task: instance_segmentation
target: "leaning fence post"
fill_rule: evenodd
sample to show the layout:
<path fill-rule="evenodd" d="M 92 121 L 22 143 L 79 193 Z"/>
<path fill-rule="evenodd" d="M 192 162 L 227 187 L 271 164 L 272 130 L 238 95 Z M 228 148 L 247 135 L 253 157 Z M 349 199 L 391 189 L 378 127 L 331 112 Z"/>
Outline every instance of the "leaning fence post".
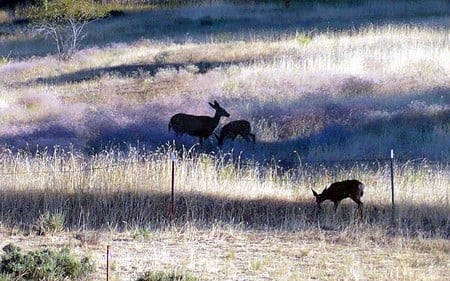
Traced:
<path fill-rule="evenodd" d="M 391 220 L 392 224 L 395 224 L 395 204 L 394 193 L 395 195 L 394 188 L 394 150 L 392 149 L 391 148 L 390 161 L 391 185 L 391 193 L 392 207 Z"/>

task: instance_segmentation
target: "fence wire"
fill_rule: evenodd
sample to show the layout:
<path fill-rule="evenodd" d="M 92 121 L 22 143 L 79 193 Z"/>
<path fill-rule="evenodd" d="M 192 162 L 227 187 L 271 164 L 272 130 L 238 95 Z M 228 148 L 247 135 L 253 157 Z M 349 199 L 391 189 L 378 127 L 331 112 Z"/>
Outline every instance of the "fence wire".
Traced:
<path fill-rule="evenodd" d="M 258 171 L 262 175 L 270 173 L 274 173 L 281 176 L 285 173 L 290 173 L 294 176 L 301 177 L 302 171 L 307 170 L 326 171 L 331 176 L 336 175 L 353 167 L 360 167 L 366 164 L 366 169 L 374 169 L 381 170 L 390 164 L 391 158 L 359 158 L 355 159 L 325 160 L 302 160 L 278 161 L 274 160 L 264 164 L 257 162 L 249 162 L 240 160 L 232 162 L 227 160 L 218 161 L 216 158 L 214 165 L 217 170 L 232 164 L 237 169 L 253 169 Z M 155 162 L 167 162 L 172 161 L 169 155 L 167 159 L 158 161 L 141 158 L 139 161 L 134 161 L 118 162 L 100 165 L 90 162 L 81 163 L 82 168 L 71 169 L 61 162 L 58 168 L 54 168 L 47 170 L 28 170 L 30 171 L 19 170 L 17 166 L 13 165 L 13 171 L 4 171 L 9 168 L 4 163 L 0 163 L 0 169 L 4 169 L 0 172 L 0 176 L 33 175 L 77 174 L 82 173 L 93 173 L 97 171 L 109 170 L 131 166 L 139 167 L 140 165 L 155 164 Z M 412 167 L 418 170 L 427 170 L 431 171 L 444 170 L 443 174 L 439 175 L 439 178 L 450 181 L 450 163 L 441 163 L 437 161 L 431 161 L 422 158 L 410 159 L 394 158 L 394 165 L 397 172 L 394 176 L 397 180 L 403 178 L 402 176 L 397 174 L 399 170 Z M 200 165 L 202 160 L 189 158 L 191 159 L 182 159 L 174 160 L 180 165 L 190 163 L 193 165 Z M 390 177 L 389 171 L 386 171 L 385 177 Z M 379 175 L 368 178 L 379 179 Z"/>

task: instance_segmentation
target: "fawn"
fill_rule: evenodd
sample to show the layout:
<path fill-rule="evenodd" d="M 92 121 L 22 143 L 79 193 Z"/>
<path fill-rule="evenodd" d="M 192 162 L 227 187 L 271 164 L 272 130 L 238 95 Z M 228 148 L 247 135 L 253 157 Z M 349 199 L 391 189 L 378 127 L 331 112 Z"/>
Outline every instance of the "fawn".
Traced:
<path fill-rule="evenodd" d="M 238 135 L 239 135 L 244 138 L 247 142 L 250 142 L 250 137 L 252 140 L 254 145 L 255 141 L 255 135 L 251 133 L 251 128 L 250 123 L 246 120 L 235 120 L 237 121 L 232 121 L 225 125 L 223 127 L 219 137 L 216 133 L 215 135 L 218 141 L 219 146 L 223 145 L 225 139 L 230 138 L 231 138 L 233 142 Z"/>

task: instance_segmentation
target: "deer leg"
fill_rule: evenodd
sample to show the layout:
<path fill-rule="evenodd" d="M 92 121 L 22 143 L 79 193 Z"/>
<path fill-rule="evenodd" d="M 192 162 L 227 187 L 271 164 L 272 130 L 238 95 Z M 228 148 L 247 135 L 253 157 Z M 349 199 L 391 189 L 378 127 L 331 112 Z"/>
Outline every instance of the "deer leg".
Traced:
<path fill-rule="evenodd" d="M 334 211 L 336 214 L 337 210 L 339 204 L 339 201 L 334 201 Z"/>
<path fill-rule="evenodd" d="M 361 219 L 363 216 L 363 211 L 364 213 L 363 207 L 364 203 L 363 205 L 362 201 L 358 207 L 359 212 Z"/>
<path fill-rule="evenodd" d="M 320 204 L 316 204 L 316 209 L 317 213 L 321 214 L 320 213 L 322 212 L 322 208 Z"/>
<path fill-rule="evenodd" d="M 359 198 L 355 197 L 351 197 L 352 200 L 357 204 L 359 209 L 363 207 L 363 203 Z"/>
<path fill-rule="evenodd" d="M 253 140 L 253 144 L 255 144 L 255 135 L 250 133 L 249 136 L 251 136 L 252 140 Z"/>
<path fill-rule="evenodd" d="M 251 141 L 248 135 L 246 135 L 242 137 L 247 141 L 245 142 L 250 142 Z"/>
<path fill-rule="evenodd" d="M 353 198 L 352 196 L 352 200 L 356 203 L 358 204 L 357 215 L 361 218 L 362 218 L 363 212 L 363 205 L 364 205 L 362 201 L 358 198 Z"/>

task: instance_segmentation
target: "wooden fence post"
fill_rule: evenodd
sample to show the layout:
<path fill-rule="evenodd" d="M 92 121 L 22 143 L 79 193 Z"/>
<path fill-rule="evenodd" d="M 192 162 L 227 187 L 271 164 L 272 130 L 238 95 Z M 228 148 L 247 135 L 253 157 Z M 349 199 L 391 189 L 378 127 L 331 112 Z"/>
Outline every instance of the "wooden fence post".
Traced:
<path fill-rule="evenodd" d="M 173 219 L 175 215 L 175 195 L 174 191 L 175 175 L 175 167 L 176 155 L 173 151 L 171 154 L 171 192 L 170 211 L 170 215 L 171 219 Z"/>
<path fill-rule="evenodd" d="M 392 224 L 395 224 L 396 220 L 395 209 L 395 195 L 394 188 L 395 190 L 394 179 L 394 151 L 395 150 L 391 149 L 390 160 L 390 171 L 391 177 L 390 175 L 391 183 L 391 195 L 392 207 L 391 220 Z"/>
<path fill-rule="evenodd" d="M 110 261 L 109 263 L 110 255 L 110 246 L 108 243 L 107 247 L 106 260 L 106 281 L 109 281 L 109 270 L 110 264 L 109 266 Z"/>

